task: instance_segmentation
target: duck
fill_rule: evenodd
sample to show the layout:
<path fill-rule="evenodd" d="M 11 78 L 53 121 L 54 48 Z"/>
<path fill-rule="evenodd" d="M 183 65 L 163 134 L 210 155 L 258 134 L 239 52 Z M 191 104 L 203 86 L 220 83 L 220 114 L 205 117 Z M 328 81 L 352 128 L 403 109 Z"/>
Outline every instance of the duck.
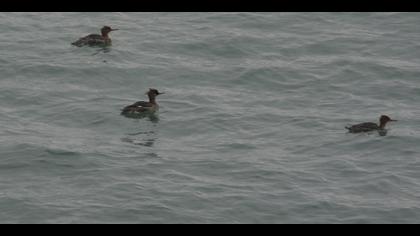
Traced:
<path fill-rule="evenodd" d="M 379 125 L 375 123 L 371 122 L 367 122 L 354 125 L 346 127 L 345 128 L 349 130 L 350 133 L 358 133 L 376 131 L 385 131 L 385 127 L 388 122 L 395 122 L 398 120 L 394 120 L 390 118 L 390 117 L 386 115 L 382 115 L 379 120 Z"/>
<path fill-rule="evenodd" d="M 112 29 L 112 28 L 108 26 L 104 26 L 101 30 L 101 35 L 97 34 L 90 34 L 84 37 L 83 37 L 72 43 L 72 45 L 80 47 L 87 45 L 88 46 L 108 46 L 112 45 L 112 41 L 109 35 L 110 32 L 120 30 L 118 29 Z"/>
<path fill-rule="evenodd" d="M 149 91 L 145 94 L 148 95 L 149 101 L 139 101 L 127 106 L 122 109 L 121 115 L 126 115 L 147 114 L 152 114 L 159 110 L 159 106 L 157 102 L 156 101 L 156 97 L 159 95 L 164 94 L 163 92 L 159 92 L 158 90 L 153 88 L 149 88 Z"/>

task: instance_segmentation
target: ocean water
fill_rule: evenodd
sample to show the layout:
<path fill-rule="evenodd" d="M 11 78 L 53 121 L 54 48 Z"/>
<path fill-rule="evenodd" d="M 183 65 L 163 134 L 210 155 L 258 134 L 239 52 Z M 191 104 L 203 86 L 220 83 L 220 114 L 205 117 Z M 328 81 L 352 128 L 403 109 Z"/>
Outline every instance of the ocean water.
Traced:
<path fill-rule="evenodd" d="M 0 223 L 420 223 L 420 33 L 418 13 L 276 13 L 233 12 L 193 13 L 4 13 L 0 14 Z M 120 108 L 139 100 L 145 100 L 148 88 L 155 88 L 167 94 L 157 97 L 161 109 L 155 117 L 132 119 L 120 115 Z M 87 34 L 98 32 L 104 24 L 121 29 L 110 34 L 114 44 L 107 50 L 74 47 L 70 43 Z M 388 135 L 368 134 L 348 134 L 345 125 L 369 121 L 376 122 L 383 113 L 399 121 L 388 125 Z"/>

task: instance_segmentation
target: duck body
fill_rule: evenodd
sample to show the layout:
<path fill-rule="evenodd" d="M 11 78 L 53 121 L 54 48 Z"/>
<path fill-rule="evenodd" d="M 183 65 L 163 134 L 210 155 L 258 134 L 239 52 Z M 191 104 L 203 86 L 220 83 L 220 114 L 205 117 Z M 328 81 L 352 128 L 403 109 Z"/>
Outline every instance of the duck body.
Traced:
<path fill-rule="evenodd" d="M 85 46 L 108 46 L 112 45 L 112 40 L 108 37 L 103 37 L 102 35 L 96 34 L 92 34 L 85 36 L 72 43 L 72 45 L 80 47 Z"/>
<path fill-rule="evenodd" d="M 358 124 L 348 127 L 345 128 L 348 129 L 350 133 L 354 133 L 369 132 L 378 130 L 382 130 L 381 129 L 376 123 L 371 122 L 368 122 L 364 123 Z"/>
<path fill-rule="evenodd" d="M 101 30 L 101 34 L 90 34 L 84 37 L 80 38 L 76 41 L 72 43 L 72 45 L 80 47 L 85 46 L 99 46 L 103 47 L 112 45 L 112 41 L 109 36 L 109 32 L 119 30 L 117 29 L 112 29 L 112 28 L 108 26 L 104 26 Z"/>
<path fill-rule="evenodd" d="M 149 113 L 153 113 L 159 110 L 159 105 L 144 101 L 139 101 L 131 105 L 129 105 L 123 108 L 121 114 L 124 115 L 142 114 Z"/>
<path fill-rule="evenodd" d="M 349 130 L 350 133 L 358 133 L 367 132 L 378 131 L 383 133 L 383 131 L 387 131 L 385 129 L 385 127 L 387 123 L 392 121 L 396 121 L 387 116 L 383 115 L 382 115 L 379 120 L 379 125 L 375 123 L 371 122 L 367 122 L 354 125 L 348 127 L 344 127 Z"/>
<path fill-rule="evenodd" d="M 141 115 L 152 114 L 159 110 L 159 106 L 156 101 L 156 97 L 161 94 L 158 90 L 154 89 L 150 89 L 148 93 L 145 93 L 149 96 L 149 101 L 139 101 L 127 106 L 122 109 L 121 114 L 121 115 L 130 116 Z"/>

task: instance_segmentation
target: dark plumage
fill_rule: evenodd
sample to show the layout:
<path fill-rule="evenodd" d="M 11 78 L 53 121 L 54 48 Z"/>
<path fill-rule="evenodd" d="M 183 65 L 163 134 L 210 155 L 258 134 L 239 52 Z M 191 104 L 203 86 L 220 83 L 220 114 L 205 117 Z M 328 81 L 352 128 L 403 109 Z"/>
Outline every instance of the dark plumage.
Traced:
<path fill-rule="evenodd" d="M 143 101 L 139 101 L 131 105 L 127 106 L 122 109 L 121 115 L 131 115 L 136 114 L 153 113 L 159 110 L 159 106 L 156 102 L 156 97 L 161 94 L 165 94 L 164 93 L 160 93 L 158 90 L 154 89 L 151 88 L 146 94 L 147 94 L 149 98 L 149 102 Z"/>
<path fill-rule="evenodd" d="M 112 42 L 108 35 L 111 31 L 115 31 L 119 29 L 112 29 L 112 28 L 108 26 L 104 26 L 101 30 L 101 35 L 97 34 L 91 34 L 81 38 L 71 44 L 80 47 L 87 45 L 88 46 L 109 46 L 113 43 Z"/>
<path fill-rule="evenodd" d="M 348 127 L 344 127 L 349 130 L 350 133 L 357 133 L 375 131 L 380 131 L 384 130 L 387 123 L 391 121 L 395 121 L 397 120 L 392 120 L 390 117 L 383 115 L 380 117 L 380 121 L 379 125 L 375 124 L 376 123 L 369 122 L 358 124 Z"/>

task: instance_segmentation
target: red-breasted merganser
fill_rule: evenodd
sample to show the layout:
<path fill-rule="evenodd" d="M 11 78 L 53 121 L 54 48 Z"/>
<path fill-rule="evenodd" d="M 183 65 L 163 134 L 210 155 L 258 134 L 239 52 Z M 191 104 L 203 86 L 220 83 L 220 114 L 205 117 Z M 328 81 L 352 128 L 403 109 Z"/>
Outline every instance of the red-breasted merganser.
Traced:
<path fill-rule="evenodd" d="M 380 121 L 379 126 L 375 123 L 370 122 L 358 124 L 348 127 L 344 127 L 349 130 L 350 133 L 357 133 L 375 131 L 381 131 L 385 130 L 385 127 L 388 122 L 392 121 L 396 121 L 398 120 L 393 120 L 389 117 L 385 115 L 383 115 L 380 117 Z"/>
<path fill-rule="evenodd" d="M 113 43 L 108 35 L 111 31 L 115 31 L 119 29 L 112 29 L 112 28 L 108 26 L 104 26 L 101 30 L 101 35 L 97 34 L 91 34 L 81 38 L 71 44 L 79 47 L 87 45 L 90 46 L 109 46 Z"/>
<path fill-rule="evenodd" d="M 148 92 L 145 94 L 147 94 L 149 98 L 149 102 L 143 101 L 139 101 L 131 105 L 127 106 L 122 109 L 121 115 L 133 115 L 138 114 L 153 113 L 159 110 L 159 106 L 156 102 L 156 97 L 161 94 L 164 94 L 155 89 L 151 88 L 150 88 Z"/>

